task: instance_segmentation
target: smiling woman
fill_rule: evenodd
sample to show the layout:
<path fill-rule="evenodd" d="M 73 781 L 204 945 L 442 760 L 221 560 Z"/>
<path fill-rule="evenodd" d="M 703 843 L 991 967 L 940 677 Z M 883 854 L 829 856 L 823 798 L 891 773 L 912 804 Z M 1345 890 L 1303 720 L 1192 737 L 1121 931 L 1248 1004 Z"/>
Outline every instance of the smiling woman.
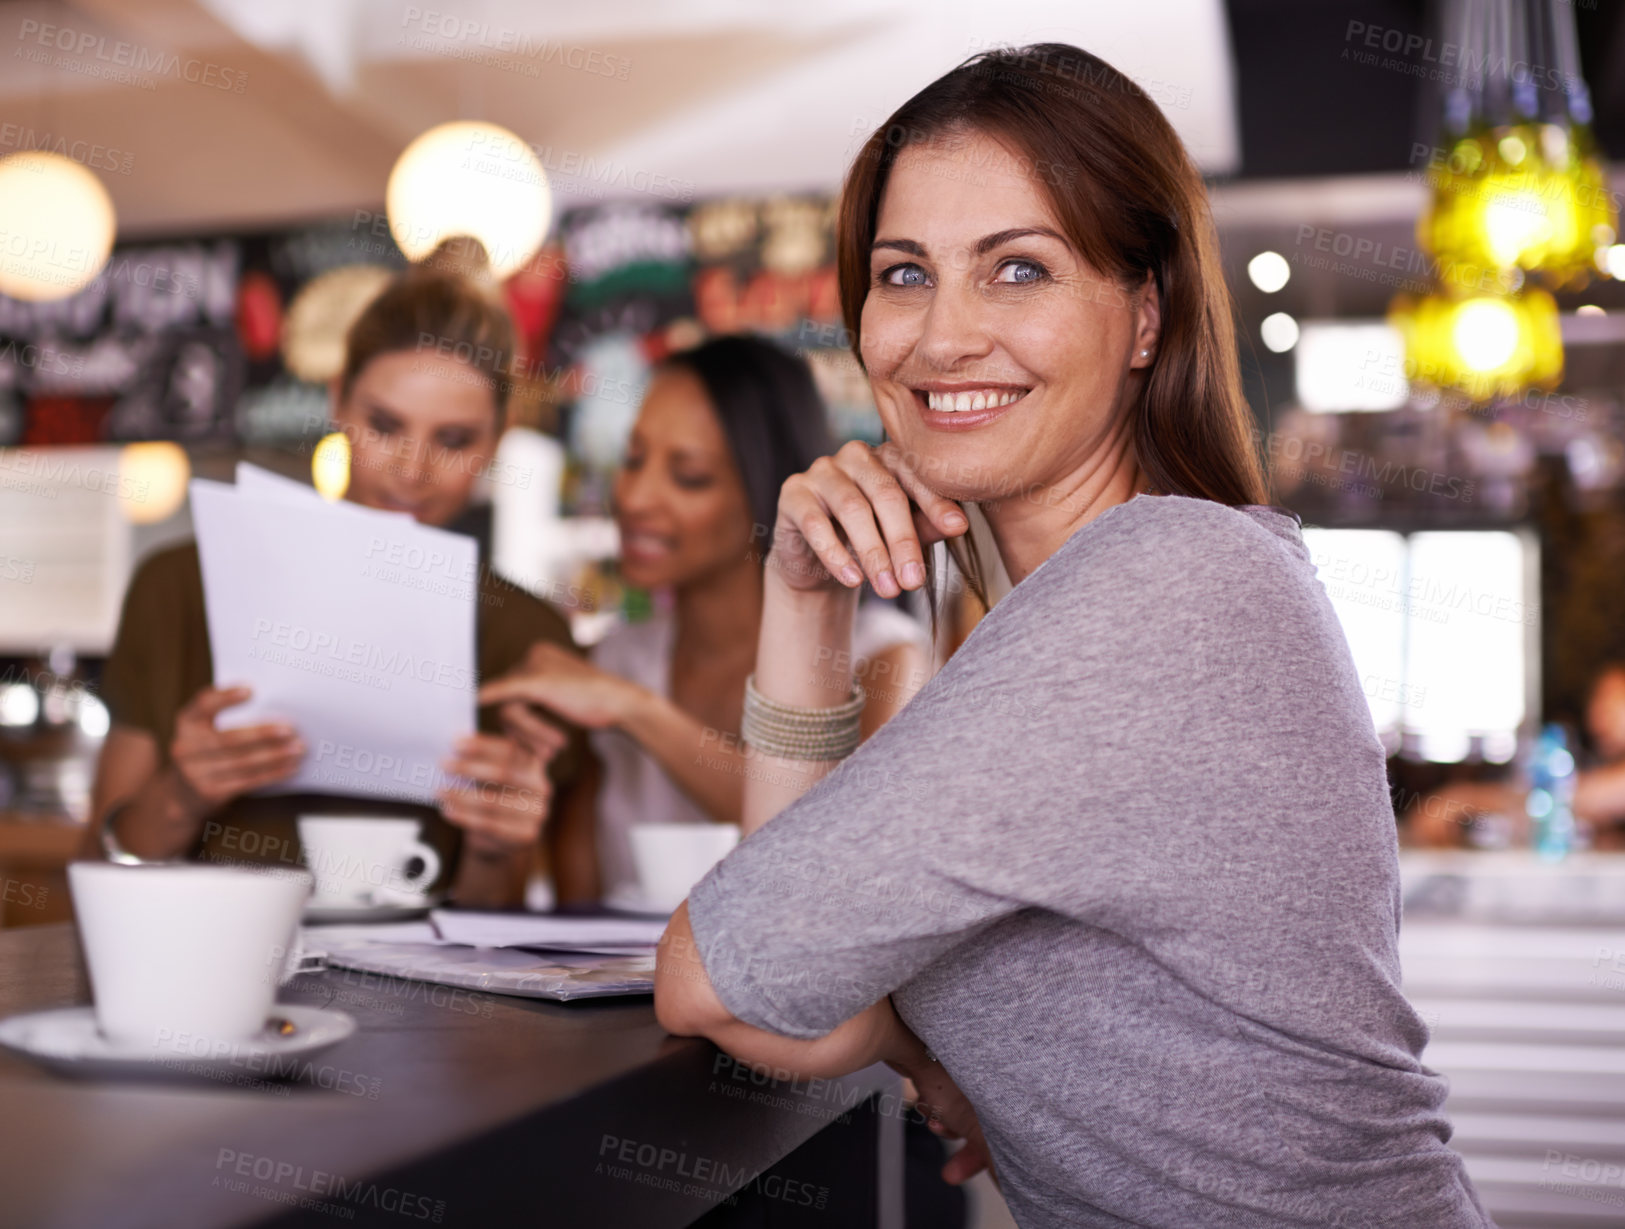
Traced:
<path fill-rule="evenodd" d="M 909 100 L 863 147 L 843 189 L 838 243 L 843 309 L 889 437 L 878 449 L 853 443 L 786 482 L 780 494 L 744 732 L 758 768 L 745 783 L 744 841 L 697 886 L 670 926 L 657 971 L 656 1011 L 673 1032 L 702 1034 L 744 1061 L 826 1076 L 885 1061 L 914 1080 L 945 1132 L 970 1141 L 948 1166 L 954 1180 L 991 1164 L 1022 1228 L 1346 1225 L 1478 1229 L 1489 1224 L 1448 1140 L 1443 1081 L 1419 1062 L 1427 1030 L 1398 987 L 1398 862 L 1384 758 L 1346 642 L 1292 514 L 1266 504 L 1202 180 L 1166 119 L 1138 86 L 1077 47 L 1044 45 L 974 57 Z M 814 758 L 846 744 L 863 699 L 847 670 L 857 591 L 866 580 L 885 596 L 926 584 L 925 548 L 966 533 L 965 501 L 979 504 L 1014 587 L 906 708 L 843 761 Z"/>

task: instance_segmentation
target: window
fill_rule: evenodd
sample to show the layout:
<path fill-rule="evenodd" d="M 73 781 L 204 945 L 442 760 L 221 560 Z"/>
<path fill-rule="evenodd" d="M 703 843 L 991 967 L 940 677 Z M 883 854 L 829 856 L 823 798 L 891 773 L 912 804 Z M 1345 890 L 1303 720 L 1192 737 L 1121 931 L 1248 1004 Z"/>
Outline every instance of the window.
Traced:
<path fill-rule="evenodd" d="M 1425 758 L 1449 763 L 1466 758 L 1476 737 L 1486 758 L 1504 762 L 1515 753 L 1518 731 L 1530 709 L 1529 693 L 1538 641 L 1538 603 L 1532 599 L 1534 545 L 1511 531 L 1431 531 L 1405 535 L 1392 531 L 1305 529 L 1304 537 L 1346 635 L 1377 730 L 1391 748 L 1405 735 L 1412 738 Z"/>

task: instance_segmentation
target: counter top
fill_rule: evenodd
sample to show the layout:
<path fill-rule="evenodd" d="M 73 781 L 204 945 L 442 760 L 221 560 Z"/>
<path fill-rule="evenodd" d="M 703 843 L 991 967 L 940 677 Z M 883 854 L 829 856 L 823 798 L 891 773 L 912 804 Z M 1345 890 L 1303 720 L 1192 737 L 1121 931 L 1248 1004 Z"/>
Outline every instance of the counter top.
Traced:
<path fill-rule="evenodd" d="M 829 1083 L 762 1082 L 702 1040 L 672 1038 L 657 1024 L 649 997 L 554 1004 L 331 969 L 290 982 L 281 1001 L 339 1008 L 358 1020 L 356 1035 L 314 1059 L 298 1082 L 267 1085 L 253 1073 L 190 1084 L 67 1080 L 0 1052 L 0 1186 L 5 1192 L 4 1222 L 32 1228 L 323 1224 L 400 1224 L 415 1219 L 442 1225 L 669 1226 L 728 1224 L 730 1202 L 818 1200 L 823 1224 L 880 1224 L 882 1160 L 900 1148 L 900 1119 L 865 1106 L 868 1097 L 897 1092 L 898 1078 L 881 1066 Z M 0 1016 L 90 1001 L 73 928 L 53 924 L 0 933 Z M 349 1201 L 310 1195 L 316 1172 L 344 1177 Z"/>

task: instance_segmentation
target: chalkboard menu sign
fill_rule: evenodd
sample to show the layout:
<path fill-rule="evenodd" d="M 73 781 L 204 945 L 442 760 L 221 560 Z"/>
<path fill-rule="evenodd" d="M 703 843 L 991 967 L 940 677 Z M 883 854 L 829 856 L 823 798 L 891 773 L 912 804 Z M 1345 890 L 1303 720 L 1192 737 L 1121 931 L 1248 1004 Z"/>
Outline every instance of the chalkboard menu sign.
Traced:
<path fill-rule="evenodd" d="M 224 445 L 296 443 L 324 430 L 327 394 L 290 346 L 332 351 L 341 343 L 346 307 L 406 264 L 381 211 L 356 210 L 350 217 L 273 231 L 123 242 L 91 285 L 63 301 L 32 304 L 0 296 L 0 446 L 103 445 L 145 440 Z M 636 401 L 636 369 L 705 334 L 750 329 L 774 334 L 813 360 L 846 434 L 864 434 L 867 389 L 841 345 L 832 251 L 833 201 L 823 196 L 679 203 L 650 199 L 596 203 L 562 213 L 549 246 L 504 288 L 523 342 L 513 361 L 517 382 L 548 386 L 554 404 L 576 403 L 601 369 L 622 372 L 620 402 Z"/>

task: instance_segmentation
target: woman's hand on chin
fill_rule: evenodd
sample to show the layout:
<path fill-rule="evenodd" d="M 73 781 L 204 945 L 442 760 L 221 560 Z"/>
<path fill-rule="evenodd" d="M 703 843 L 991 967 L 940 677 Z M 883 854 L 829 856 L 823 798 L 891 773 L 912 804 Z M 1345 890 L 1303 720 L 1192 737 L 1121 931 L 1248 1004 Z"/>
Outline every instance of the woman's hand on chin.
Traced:
<path fill-rule="evenodd" d="M 767 563 L 769 574 L 792 591 L 832 593 L 859 588 L 866 577 L 880 596 L 890 598 L 925 584 L 924 547 L 965 532 L 969 522 L 957 504 L 929 489 L 903 452 L 890 442 L 877 447 L 853 440 L 832 456 L 819 458 L 806 472 L 790 477 L 781 488 L 771 554 Z"/>
<path fill-rule="evenodd" d="M 540 706 L 569 722 L 596 730 L 622 724 L 641 701 L 643 690 L 627 680 L 600 668 L 558 645 L 543 642 L 533 646 L 515 670 L 480 687 L 478 699 L 481 705 L 516 702 Z"/>

